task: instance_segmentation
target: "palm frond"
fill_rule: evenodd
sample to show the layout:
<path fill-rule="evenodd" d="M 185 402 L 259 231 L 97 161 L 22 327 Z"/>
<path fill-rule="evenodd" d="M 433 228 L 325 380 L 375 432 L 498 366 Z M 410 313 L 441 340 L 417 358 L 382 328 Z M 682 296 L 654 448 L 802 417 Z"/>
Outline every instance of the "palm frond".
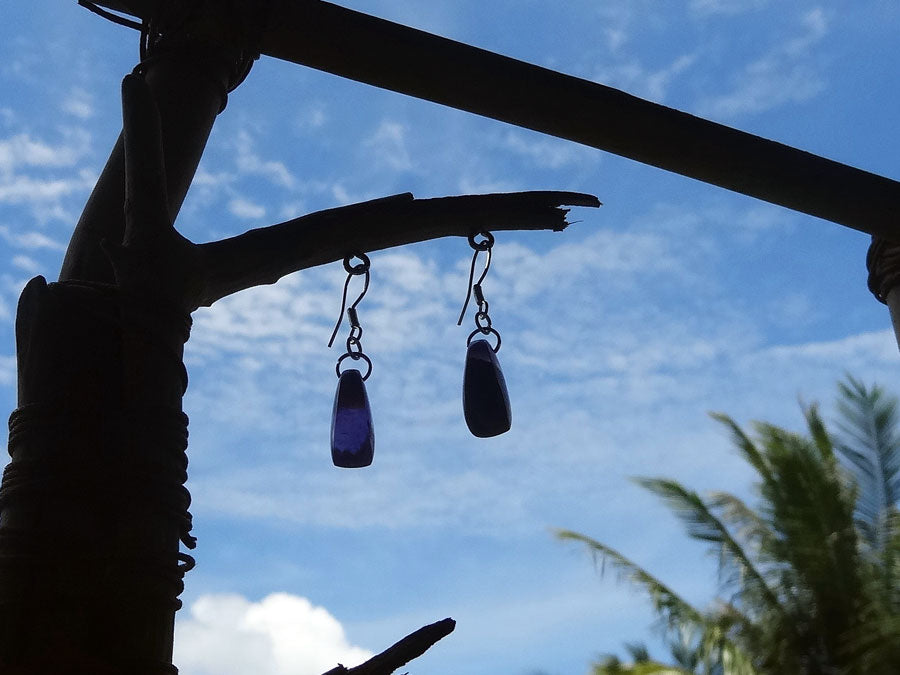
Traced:
<path fill-rule="evenodd" d="M 639 642 L 634 642 L 632 643 L 625 643 L 624 646 L 630 657 L 633 663 L 649 662 L 651 660 L 648 648 L 645 643 Z"/>
<path fill-rule="evenodd" d="M 857 517 L 860 530 L 867 544 L 876 555 L 883 554 L 893 536 L 887 514 L 900 500 L 900 436 L 898 432 L 898 400 L 876 385 L 869 389 L 856 379 L 848 376 L 846 382 L 838 383 L 840 395 L 837 405 L 840 416 L 838 426 L 841 432 L 837 448 L 841 455 L 853 465 L 859 487 Z"/>
<path fill-rule="evenodd" d="M 726 526 L 696 492 L 688 489 L 675 480 L 656 478 L 639 478 L 636 482 L 662 498 L 687 527 L 688 533 L 693 538 L 713 544 L 723 571 L 733 568 L 738 572 L 737 591 L 741 594 L 751 594 L 766 604 L 766 608 L 769 612 L 780 615 L 784 615 L 784 610 L 777 595 L 767 582 L 763 574 L 751 558 L 756 553 L 750 553 L 733 535 Z"/>
<path fill-rule="evenodd" d="M 765 456 L 738 424 L 729 416 L 722 413 L 711 412 L 710 416 L 715 420 L 726 426 L 730 433 L 734 445 L 741 453 L 745 459 L 762 476 L 765 482 L 771 480 L 771 473 L 767 464 Z"/>
<path fill-rule="evenodd" d="M 653 575 L 612 548 L 584 535 L 568 530 L 556 530 L 555 535 L 558 539 L 578 542 L 585 545 L 596 561 L 601 564 L 601 572 L 607 562 L 613 567 L 621 579 L 637 586 L 647 593 L 655 610 L 670 628 L 685 624 L 702 624 L 704 620 L 702 613 L 664 584 Z"/>
<path fill-rule="evenodd" d="M 707 505 L 712 512 L 719 514 L 719 518 L 731 528 L 737 538 L 749 545 L 759 554 L 766 555 L 772 548 L 776 539 L 775 533 L 759 513 L 750 508 L 744 501 L 732 494 L 719 491 L 713 491 L 708 494 Z"/>
<path fill-rule="evenodd" d="M 668 665 L 655 662 L 645 662 L 633 664 L 623 664 L 619 663 L 611 664 L 607 662 L 601 662 L 594 665 L 592 671 L 592 675 L 694 675 L 693 671 L 685 670 L 676 666 Z"/>
<path fill-rule="evenodd" d="M 792 652 L 805 654 L 810 666 L 840 663 L 839 653 L 843 635 L 860 620 L 860 609 L 866 598 L 866 567 L 860 558 L 858 534 L 854 522 L 855 495 L 847 486 L 835 456 L 827 449 L 827 439 L 820 437 L 818 441 L 768 424 L 757 424 L 757 429 L 772 472 L 773 482 L 762 487 L 761 495 L 765 506 L 766 516 L 778 538 L 776 553 L 790 572 L 796 589 L 790 613 L 796 620 L 791 624 L 793 644 L 785 648 Z"/>
<path fill-rule="evenodd" d="M 621 577 L 642 588 L 669 629 L 674 666 L 652 662 L 642 645 L 626 645 L 633 661 L 626 663 L 614 658 L 594 665 L 596 675 L 611 673 L 691 673 L 701 675 L 771 675 L 825 673 L 900 674 L 900 416 L 900 403 L 877 386 L 869 388 L 849 377 L 839 385 L 839 434 L 830 434 L 815 404 L 803 408 L 807 430 L 799 434 L 768 423 L 754 423 L 752 438 L 726 414 L 711 415 L 728 429 L 735 447 L 758 474 L 758 506 L 752 507 L 733 494 L 717 491 L 704 498 L 673 479 L 641 478 L 636 482 L 661 497 L 685 525 L 689 536 L 706 543 L 718 556 L 721 588 L 733 592 L 720 604 L 706 612 L 695 609 L 654 576 L 610 547 L 572 531 L 558 531 L 557 537 L 583 543 L 601 564 L 610 564 Z"/>
<path fill-rule="evenodd" d="M 848 664 L 847 672 L 855 672 L 876 675 L 893 675 L 900 672 L 900 614 L 879 614 L 871 616 L 864 622 L 845 635 L 842 653 L 842 657 Z"/>
<path fill-rule="evenodd" d="M 818 404 L 811 404 L 807 406 L 801 404 L 804 415 L 811 438 L 821 457 L 826 462 L 833 462 L 835 455 L 832 440 L 819 413 Z"/>

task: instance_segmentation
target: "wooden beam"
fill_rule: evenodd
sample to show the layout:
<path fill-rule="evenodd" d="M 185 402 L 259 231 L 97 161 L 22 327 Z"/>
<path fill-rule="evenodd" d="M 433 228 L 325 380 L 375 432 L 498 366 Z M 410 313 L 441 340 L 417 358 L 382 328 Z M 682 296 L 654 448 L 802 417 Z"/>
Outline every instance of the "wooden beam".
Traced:
<path fill-rule="evenodd" d="M 259 45 L 262 53 L 386 89 L 442 104 L 587 145 L 882 237 L 900 240 L 900 182 L 849 166 L 639 98 L 603 85 L 573 77 L 319 0 L 272 0 L 271 15 Z M 102 0 L 101 4 L 139 16 L 149 16 L 155 0 Z"/>

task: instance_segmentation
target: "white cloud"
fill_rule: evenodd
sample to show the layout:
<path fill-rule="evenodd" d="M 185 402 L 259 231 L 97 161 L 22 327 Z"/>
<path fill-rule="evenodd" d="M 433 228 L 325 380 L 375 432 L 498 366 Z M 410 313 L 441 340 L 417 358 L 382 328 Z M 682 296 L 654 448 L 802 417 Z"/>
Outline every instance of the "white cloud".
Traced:
<path fill-rule="evenodd" d="M 94 108 L 91 94 L 83 89 L 74 87 L 63 101 L 61 106 L 63 111 L 81 120 L 87 120 L 94 116 Z"/>
<path fill-rule="evenodd" d="M 670 84 L 680 75 L 692 67 L 697 60 L 697 54 L 683 54 L 677 58 L 667 66 L 661 69 L 648 74 L 645 78 L 645 83 L 644 87 L 648 98 L 657 101 L 661 101 L 665 99 Z"/>
<path fill-rule="evenodd" d="M 34 138 L 28 134 L 19 134 L 0 140 L 0 203 L 30 206 L 31 216 L 40 222 L 52 220 L 71 220 L 65 200 L 78 194 L 84 194 L 91 188 L 97 176 L 91 170 L 77 168 L 79 163 L 88 153 L 90 148 L 90 135 L 82 129 L 70 129 L 62 131 L 63 141 L 55 144 Z"/>
<path fill-rule="evenodd" d="M 691 0 L 689 7 L 693 11 L 700 14 L 739 14 L 755 10 L 760 9 L 768 4 L 768 0 Z"/>
<path fill-rule="evenodd" d="M 203 187 L 216 189 L 227 185 L 233 181 L 234 177 L 226 172 L 220 172 L 214 173 L 207 170 L 202 166 L 196 171 L 191 184 L 191 188 Z"/>
<path fill-rule="evenodd" d="M 549 138 L 545 136 L 531 136 L 519 131 L 507 130 L 500 143 L 503 148 L 527 159 L 537 167 L 557 170 L 577 163 L 586 164 L 598 162 L 601 155 L 592 148 L 587 148 L 564 140 Z"/>
<path fill-rule="evenodd" d="M 263 160 L 255 150 L 253 138 L 245 131 L 241 131 L 237 136 L 235 144 L 236 150 L 235 164 L 239 172 L 246 174 L 259 175 L 264 177 L 276 185 L 290 189 L 295 183 L 295 179 L 283 162 L 270 160 Z"/>
<path fill-rule="evenodd" d="M 734 84 L 730 92 L 707 98 L 698 105 L 700 114 L 721 118 L 728 118 L 763 112 L 790 103 L 800 103 L 811 99 L 824 90 L 825 82 L 812 57 L 813 48 L 828 34 L 828 16 L 820 9 L 815 9 L 801 16 L 802 33 L 796 37 L 774 46 L 765 54 L 749 64 L 733 78 Z"/>
<path fill-rule="evenodd" d="M 6 181 L 0 181 L 0 203 L 21 204 L 25 203 L 35 205 L 57 202 L 64 197 L 89 189 L 93 186 L 95 176 L 82 173 L 80 178 L 43 179 L 24 176 L 18 176 Z"/>
<path fill-rule="evenodd" d="M 38 231 L 16 232 L 12 231 L 8 226 L 0 225 L 0 236 L 10 244 L 17 247 L 27 249 L 41 249 L 43 248 L 60 251 L 64 250 L 65 246 L 59 242 Z"/>
<path fill-rule="evenodd" d="M 0 385 L 10 385 L 15 382 L 16 370 L 16 356 L 0 356 Z M 2 300 L 0 300 L 0 312 L 3 309 Z"/>
<path fill-rule="evenodd" d="M 821 361 L 847 364 L 847 369 L 852 369 L 852 364 L 862 361 L 879 361 L 895 365 L 900 359 L 896 339 L 892 330 L 884 330 L 848 336 L 837 340 L 804 343 L 796 345 L 777 346 L 766 349 L 749 358 L 754 361 L 763 360 L 769 361 L 773 367 L 783 367 L 783 364 L 795 362 L 798 358 L 808 361 Z"/>
<path fill-rule="evenodd" d="M 339 205 L 343 205 L 353 203 L 361 200 L 357 200 L 353 198 L 345 186 L 341 183 L 336 183 L 331 186 L 330 190 L 332 195 Z"/>
<path fill-rule="evenodd" d="M 325 104 L 321 102 L 314 102 L 307 105 L 305 108 L 298 112 L 296 120 L 297 126 L 301 131 L 313 131 L 321 129 L 327 123 L 328 119 Z"/>
<path fill-rule="evenodd" d="M 35 274 L 40 270 L 40 266 L 36 261 L 29 257 L 24 255 L 15 255 L 11 261 L 13 266 L 18 268 L 30 274 Z"/>
<path fill-rule="evenodd" d="M 259 219 L 264 217 L 266 213 L 265 207 L 247 199 L 241 198 L 234 198 L 229 203 L 228 207 L 231 214 L 238 218 L 247 219 Z"/>
<path fill-rule="evenodd" d="M 384 120 L 370 137 L 364 141 L 364 145 L 371 153 L 376 163 L 397 171 L 409 171 L 413 166 L 406 142 L 407 129 L 402 123 Z"/>
<path fill-rule="evenodd" d="M 0 140 L 0 172 L 8 174 L 22 167 L 39 167 L 48 168 L 71 167 L 83 156 L 87 148 L 88 138 L 83 134 L 75 135 L 74 144 L 50 145 L 45 142 L 31 138 L 29 134 L 20 134 Z"/>
<path fill-rule="evenodd" d="M 697 62 L 698 56 L 692 53 L 679 55 L 666 65 L 657 69 L 649 69 L 635 59 L 622 60 L 598 66 L 593 73 L 593 79 L 602 84 L 619 88 L 656 102 L 664 102 L 670 87 L 677 78 L 685 73 Z"/>
<path fill-rule="evenodd" d="M 371 652 L 350 644 L 342 626 L 326 609 L 314 605 L 305 598 L 285 593 L 274 593 L 256 603 L 236 594 L 210 594 L 201 596 L 189 607 L 190 618 L 177 620 L 174 659 L 183 675 L 319 675 L 340 663 L 352 668 L 373 656 Z"/>

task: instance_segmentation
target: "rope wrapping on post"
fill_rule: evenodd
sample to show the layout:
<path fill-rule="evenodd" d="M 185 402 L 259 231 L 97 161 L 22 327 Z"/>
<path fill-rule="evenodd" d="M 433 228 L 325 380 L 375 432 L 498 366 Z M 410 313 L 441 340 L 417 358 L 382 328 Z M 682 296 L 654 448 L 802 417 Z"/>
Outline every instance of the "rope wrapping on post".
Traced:
<path fill-rule="evenodd" d="M 0 668 L 5 672 L 53 672 L 65 675 L 76 672 L 170 675 L 179 671 L 171 664 L 171 633 L 186 575 L 195 560 L 178 546 L 195 547 L 187 479 L 188 418 L 180 408 L 187 382 L 182 348 L 190 333 L 191 318 L 152 298 L 136 296 L 108 284 L 81 282 L 46 283 L 40 276 L 27 284 L 20 300 L 16 327 L 20 406 L 9 416 L 9 463 L 4 470 L 0 490 Z"/>
<path fill-rule="evenodd" d="M 228 94 L 239 86 L 247 77 L 253 64 L 260 57 L 259 42 L 270 17 L 271 2 L 255 0 L 198 0 L 175 2 L 168 0 L 156 3 L 153 14 L 136 22 L 109 11 L 88 0 L 79 0 L 79 5 L 114 23 L 140 32 L 140 61 L 133 71 L 140 75 L 154 61 L 174 51 L 184 54 L 190 52 L 190 58 L 184 60 L 192 66 L 214 58 L 223 59 L 230 64 L 230 74 L 222 92 L 221 112 L 226 107 Z M 214 68 L 208 68 L 208 72 L 216 72 Z"/>
<path fill-rule="evenodd" d="M 152 510 L 179 521 L 181 541 L 189 548 L 196 547 L 196 539 L 191 536 L 192 517 L 189 511 L 191 496 L 184 485 L 187 479 L 188 418 L 182 411 L 161 409 L 137 411 L 114 417 L 106 423 L 112 432 L 132 436 L 127 451 L 111 455 L 102 453 L 89 458 L 75 452 L 65 442 L 49 442 L 58 439 L 58 429 L 70 429 L 80 425 L 80 420 L 94 419 L 104 413 L 93 410 L 33 404 L 13 411 L 9 420 L 9 453 L 13 461 L 5 467 L 0 492 L 0 515 L 6 503 L 20 496 L 40 498 L 49 494 L 70 496 L 74 499 L 90 499 L 91 492 L 102 493 L 103 504 L 113 512 L 125 503 L 139 502 Z M 54 451 L 37 459 L 19 458 L 20 450 L 28 447 L 50 448 Z"/>
<path fill-rule="evenodd" d="M 887 304 L 887 297 L 891 290 L 900 284 L 900 244 L 878 237 L 873 237 L 867 253 L 866 264 L 868 272 L 868 288 L 880 302 Z"/>

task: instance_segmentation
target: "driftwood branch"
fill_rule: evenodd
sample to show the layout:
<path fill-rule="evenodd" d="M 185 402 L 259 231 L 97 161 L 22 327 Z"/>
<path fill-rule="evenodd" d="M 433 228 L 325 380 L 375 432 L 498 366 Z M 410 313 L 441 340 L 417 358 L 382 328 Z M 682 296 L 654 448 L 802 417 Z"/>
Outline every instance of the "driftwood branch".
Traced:
<path fill-rule="evenodd" d="M 384 651 L 358 666 L 348 669 L 341 664 L 323 675 L 390 675 L 410 661 L 422 655 L 437 642 L 448 635 L 454 630 L 456 623 L 453 619 L 449 618 L 423 627 L 407 636 Z"/>
<path fill-rule="evenodd" d="M 565 206 L 599 207 L 600 203 L 595 196 L 572 192 L 543 191 L 422 199 L 415 199 L 408 193 L 348 206 L 318 212 L 269 227 L 251 230 L 238 236 L 199 246 L 204 268 L 205 282 L 202 297 L 196 298 L 195 306 L 208 306 L 222 297 L 253 286 L 272 283 L 289 273 L 338 260 L 357 251 L 369 252 L 447 236 L 467 236 L 483 230 L 563 230 L 568 225 Z"/>

